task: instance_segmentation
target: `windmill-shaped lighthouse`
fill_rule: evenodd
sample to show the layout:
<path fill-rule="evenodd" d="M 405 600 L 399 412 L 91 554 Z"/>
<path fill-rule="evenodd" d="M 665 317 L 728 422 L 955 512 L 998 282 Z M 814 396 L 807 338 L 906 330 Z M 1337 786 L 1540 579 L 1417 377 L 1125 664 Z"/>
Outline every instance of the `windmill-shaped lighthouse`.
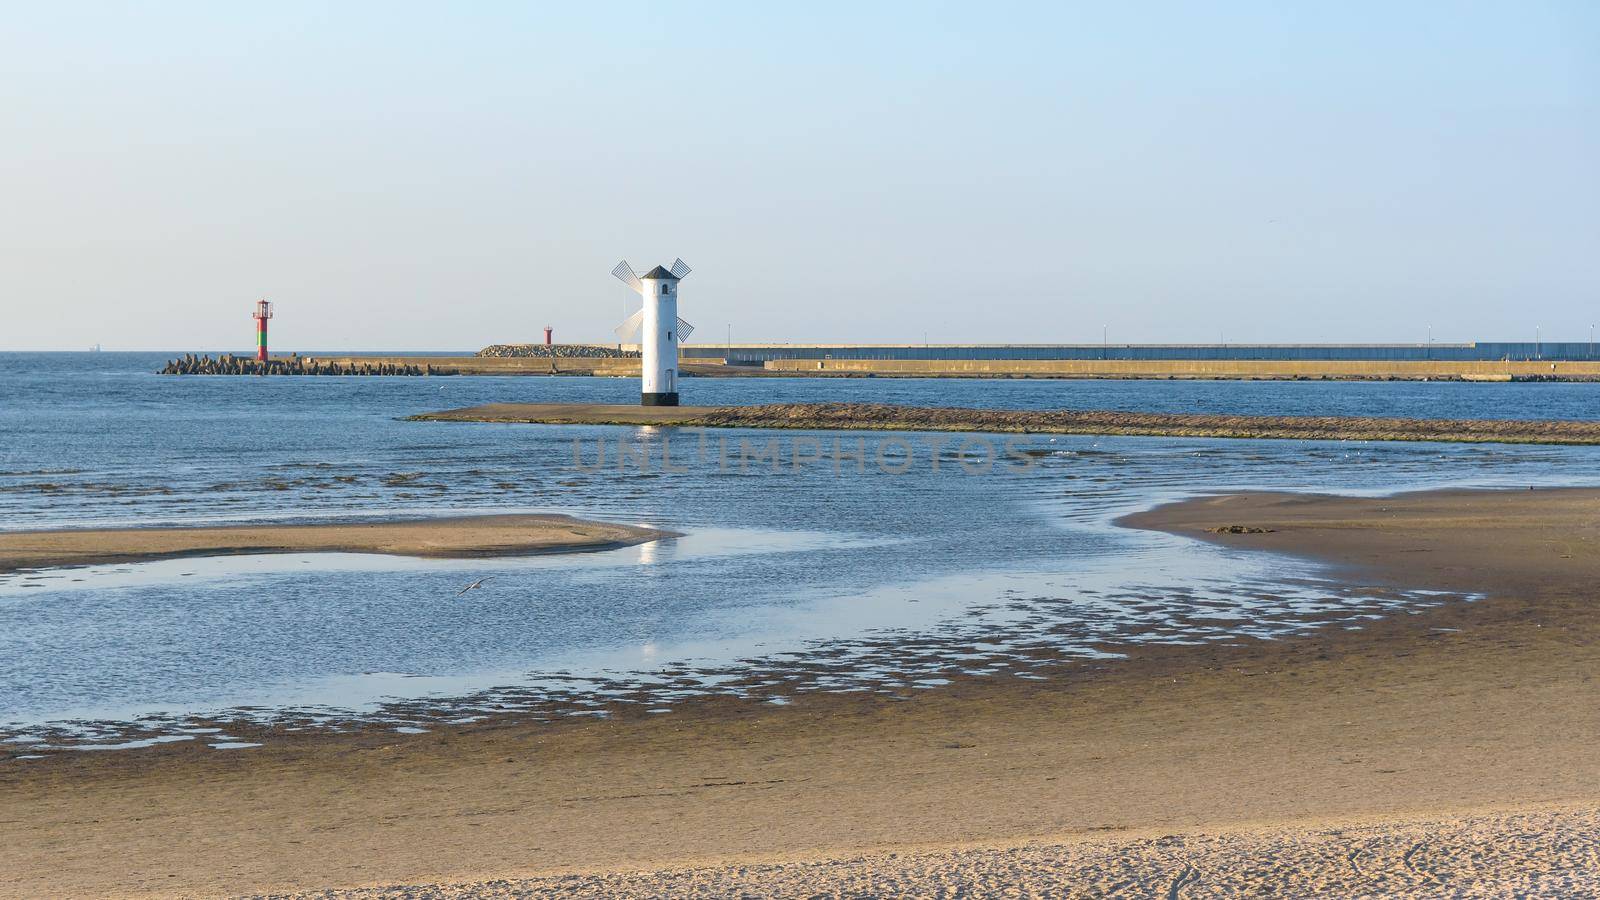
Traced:
<path fill-rule="evenodd" d="M 642 369 L 641 404 L 647 406 L 678 406 L 678 344 L 693 331 L 693 327 L 677 316 L 678 285 L 692 270 L 679 258 L 670 269 L 658 265 L 642 276 L 637 275 L 626 261 L 619 262 L 612 274 L 642 296 L 642 307 L 615 329 L 615 333 L 624 343 L 641 330 Z"/>

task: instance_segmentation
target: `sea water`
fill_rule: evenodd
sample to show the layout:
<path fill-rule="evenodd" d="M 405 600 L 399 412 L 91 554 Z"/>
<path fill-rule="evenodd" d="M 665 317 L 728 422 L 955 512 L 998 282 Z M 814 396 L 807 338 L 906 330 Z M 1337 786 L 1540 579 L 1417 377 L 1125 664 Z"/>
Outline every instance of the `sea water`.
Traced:
<path fill-rule="evenodd" d="M 197 734 L 214 721 L 319 729 L 374 723 L 412 731 L 499 715 L 606 715 L 623 703 L 661 711 L 684 699 L 723 693 L 782 704 L 816 691 L 870 691 L 904 697 L 962 676 L 1036 678 L 1050 660 L 1111 658 L 1137 644 L 1268 639 L 1466 600 L 1387 585 L 1345 584 L 1303 561 L 1244 553 L 1110 524 L 1119 515 L 1185 496 L 1246 488 L 1371 494 L 1435 487 L 1600 484 L 1600 447 L 1036 436 L 1020 437 L 812 433 L 404 422 L 410 413 L 490 402 L 631 402 L 635 381 L 597 378 L 437 378 L 171 377 L 151 374 L 170 354 L 0 354 L 0 529 L 358 519 L 488 512 L 553 512 L 673 530 L 683 536 L 607 552 L 495 560 L 424 560 L 344 553 L 190 559 L 0 575 L 0 758 L 31 756 L 40 745 L 114 748 Z M 1007 408 L 1577 419 L 1600 418 L 1600 384 L 1523 384 L 946 380 L 754 378 L 686 381 L 686 403 L 853 401 Z M 616 448 L 627 445 L 633 463 L 619 471 Z"/>

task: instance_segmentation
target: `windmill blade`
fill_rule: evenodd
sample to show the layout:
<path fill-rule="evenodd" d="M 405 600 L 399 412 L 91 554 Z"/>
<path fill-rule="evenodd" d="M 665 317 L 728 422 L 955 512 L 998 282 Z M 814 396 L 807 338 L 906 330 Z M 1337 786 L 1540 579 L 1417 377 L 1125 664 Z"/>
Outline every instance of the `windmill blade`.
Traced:
<path fill-rule="evenodd" d="M 695 329 L 691 324 L 680 318 L 677 318 L 677 328 L 681 340 L 687 340 Z"/>
<path fill-rule="evenodd" d="M 626 342 L 640 330 L 645 311 L 641 308 L 632 315 L 613 331 L 620 341 Z"/>
<path fill-rule="evenodd" d="M 642 293 L 643 285 L 638 277 L 627 261 L 623 260 L 612 270 L 612 274 L 637 293 Z"/>
<path fill-rule="evenodd" d="M 677 258 L 669 270 L 673 276 L 680 280 L 686 277 L 692 270 L 681 258 Z"/>

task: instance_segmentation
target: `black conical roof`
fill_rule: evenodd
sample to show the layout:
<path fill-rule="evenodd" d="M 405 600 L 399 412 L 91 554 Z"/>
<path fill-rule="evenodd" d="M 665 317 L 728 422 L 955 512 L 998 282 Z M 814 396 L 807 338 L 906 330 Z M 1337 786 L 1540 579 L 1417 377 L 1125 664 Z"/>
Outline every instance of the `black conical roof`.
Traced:
<path fill-rule="evenodd" d="M 658 265 L 640 277 L 643 279 L 664 280 L 668 279 L 677 280 L 677 276 L 662 266 Z"/>

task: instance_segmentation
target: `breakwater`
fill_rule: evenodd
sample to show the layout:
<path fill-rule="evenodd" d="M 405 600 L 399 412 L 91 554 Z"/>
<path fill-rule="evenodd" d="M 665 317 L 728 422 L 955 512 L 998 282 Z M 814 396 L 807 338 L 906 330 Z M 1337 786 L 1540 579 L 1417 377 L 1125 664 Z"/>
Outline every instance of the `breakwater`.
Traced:
<path fill-rule="evenodd" d="M 1139 361 L 1222 361 L 1317 362 L 1321 361 L 1500 362 L 1600 361 L 1600 345 L 1593 341 L 1536 342 L 1428 342 L 1393 344 L 1134 344 L 1112 343 L 1064 344 L 871 344 L 715 343 L 682 345 L 681 355 L 686 358 L 722 358 L 734 365 L 756 365 L 775 360 L 937 360 L 1003 361 L 1014 360 Z"/>
<path fill-rule="evenodd" d="M 495 344 L 478 351 L 477 356 L 483 358 L 599 359 L 639 358 L 641 354 L 636 350 L 622 350 L 609 346 L 586 344 Z"/>
<path fill-rule="evenodd" d="M 168 362 L 159 372 L 163 374 L 198 375 L 350 375 L 381 376 L 518 375 L 640 377 L 640 360 L 637 355 L 618 357 L 362 356 L 305 356 L 275 357 L 264 362 L 251 358 L 226 355 L 215 359 L 190 354 Z M 731 368 L 718 361 L 685 362 L 678 368 L 682 377 L 712 377 L 722 375 L 770 375 L 760 368 Z"/>
<path fill-rule="evenodd" d="M 769 360 L 759 366 L 726 364 L 722 358 L 680 358 L 679 374 L 684 377 L 844 377 L 1114 379 L 1429 381 L 1600 381 L 1600 362 L 1544 361 L 1452 362 L 1448 361 L 1144 360 L 883 360 L 877 359 Z M 263 363 L 247 357 L 223 356 L 215 359 L 190 355 L 168 362 L 163 374 L 372 375 L 534 375 L 639 377 L 639 356 L 626 352 L 621 356 L 506 355 L 502 356 L 387 356 L 369 355 L 276 357 Z"/>
<path fill-rule="evenodd" d="M 395 363 L 382 360 L 365 361 L 323 361 L 305 357 L 273 358 L 264 361 L 224 354 L 216 358 L 188 354 L 168 362 L 158 373 L 172 375 L 290 375 L 313 376 L 421 376 L 458 374 L 452 369 L 436 369 L 430 364 Z"/>
<path fill-rule="evenodd" d="M 824 430 L 930 431 L 1317 440 L 1484 442 L 1542 444 L 1600 445 L 1600 421 L 1428 419 L 1365 417 L 1277 416 L 1145 413 L 1116 411 L 1054 411 L 919 407 L 864 403 L 772 404 L 730 407 L 645 407 L 626 405 L 502 403 L 417 415 L 411 420 L 577 424 L 654 425 L 700 428 L 762 428 Z"/>
<path fill-rule="evenodd" d="M 1600 362 L 1505 361 L 1493 362 L 1456 361 L 1240 360 L 984 360 L 776 359 L 763 363 L 767 373 L 827 377 L 1013 378 L 1092 379 L 1295 380 L 1352 381 L 1600 381 Z"/>

